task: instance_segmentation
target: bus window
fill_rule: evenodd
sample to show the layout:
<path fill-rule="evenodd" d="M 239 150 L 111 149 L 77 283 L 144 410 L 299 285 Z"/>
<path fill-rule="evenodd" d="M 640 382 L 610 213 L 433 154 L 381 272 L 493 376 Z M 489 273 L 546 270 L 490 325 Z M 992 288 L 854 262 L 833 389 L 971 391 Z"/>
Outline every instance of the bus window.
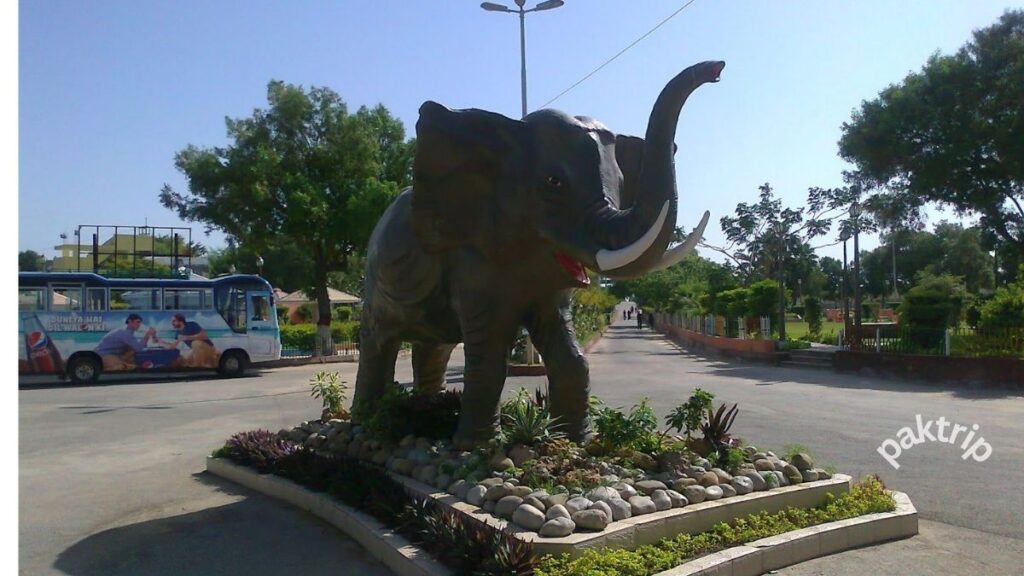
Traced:
<path fill-rule="evenodd" d="M 247 310 L 245 294 L 242 290 L 232 290 L 229 317 L 229 324 L 234 332 L 245 332 L 247 328 Z"/>
<path fill-rule="evenodd" d="M 161 290 L 158 288 L 136 288 L 128 289 L 110 288 L 110 310 L 161 310 Z"/>
<path fill-rule="evenodd" d="M 45 301 L 43 288 L 21 288 L 19 291 L 19 310 L 36 311 L 40 311 L 45 310 Z"/>
<path fill-rule="evenodd" d="M 50 291 L 50 304 L 49 309 L 52 311 L 81 311 L 81 286 L 51 286 Z"/>
<path fill-rule="evenodd" d="M 269 299 L 267 296 L 255 295 L 252 298 L 253 312 L 252 317 L 252 321 L 270 321 L 269 306 Z"/>
<path fill-rule="evenodd" d="M 199 289 L 164 289 L 164 305 L 166 310 L 199 310 L 203 308 L 203 291 Z"/>
<path fill-rule="evenodd" d="M 202 295 L 202 309 L 214 309 L 214 300 L 213 291 L 211 288 L 201 289 Z"/>
<path fill-rule="evenodd" d="M 87 311 L 104 311 L 107 309 L 106 296 L 106 288 L 87 288 Z"/>

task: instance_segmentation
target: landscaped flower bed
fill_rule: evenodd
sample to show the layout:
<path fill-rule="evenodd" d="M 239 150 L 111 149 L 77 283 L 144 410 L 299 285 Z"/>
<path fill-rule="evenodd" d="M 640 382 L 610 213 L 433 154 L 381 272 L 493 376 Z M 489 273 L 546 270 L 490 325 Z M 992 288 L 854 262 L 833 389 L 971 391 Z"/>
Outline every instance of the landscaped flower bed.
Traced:
<path fill-rule="evenodd" d="M 528 540 L 516 537 L 499 522 L 485 522 L 420 495 L 414 496 L 390 474 L 405 476 L 445 491 L 472 506 L 544 538 L 561 538 L 577 532 L 601 533 L 611 522 L 831 477 L 802 450 L 780 456 L 745 444 L 729 434 L 739 408 L 723 405 L 714 411 L 712 394 L 698 390 L 665 418 L 665 429 L 658 431 L 655 415 L 645 400 L 625 413 L 592 399 L 591 414 L 596 434 L 582 446 L 568 441 L 558 431 L 558 423 L 548 415 L 544 394 L 522 391 L 501 405 L 501 427 L 492 443 L 472 451 L 455 450 L 447 441 L 457 422 L 462 397 L 454 391 L 422 396 L 396 385 L 368 406 L 354 406 L 352 416 L 343 408 L 344 388 L 337 378 L 322 372 L 312 381 L 313 395 L 324 402 L 321 419 L 275 433 L 258 431 L 235 435 L 214 455 L 288 478 L 313 490 L 324 491 L 371 515 L 420 544 L 455 570 L 480 573 L 529 573 L 536 568 L 551 574 L 587 574 L 587 562 L 597 561 L 591 551 L 577 560 L 547 556 L 541 564 Z M 658 544 L 670 551 L 641 546 L 633 556 L 614 556 L 626 565 L 645 566 L 639 574 L 746 540 L 840 518 L 882 510 L 879 484 L 870 482 L 851 497 L 829 495 L 821 511 L 792 509 L 772 515 L 762 514 L 698 535 L 681 535 Z"/>

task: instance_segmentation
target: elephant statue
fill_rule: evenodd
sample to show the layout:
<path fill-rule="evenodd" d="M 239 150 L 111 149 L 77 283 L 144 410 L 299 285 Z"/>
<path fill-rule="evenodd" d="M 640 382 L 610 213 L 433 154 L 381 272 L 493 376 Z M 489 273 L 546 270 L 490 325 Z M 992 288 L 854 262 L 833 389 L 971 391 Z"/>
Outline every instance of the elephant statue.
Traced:
<path fill-rule="evenodd" d="M 668 250 L 676 219 L 677 198 L 673 157 L 676 124 L 684 101 L 701 84 L 717 81 L 725 62 L 709 61 L 689 67 L 669 81 L 654 104 L 644 139 L 614 134 L 596 120 L 544 108 L 517 120 L 479 109 L 452 110 L 429 100 L 420 106 L 412 187 L 403 191 L 378 221 L 368 246 L 355 404 L 378 397 L 391 382 L 401 341 L 411 341 L 415 390 L 431 394 L 443 388 L 447 363 L 456 344 L 464 342 L 465 364 L 462 407 L 453 443 L 461 448 L 477 445 L 491 438 L 496 428 L 510 349 L 520 327 L 525 327 L 542 357 L 548 374 L 550 411 L 569 438 L 580 442 L 590 435 L 588 415 L 589 383 L 588 364 L 577 343 L 570 313 L 571 290 L 589 285 L 588 268 L 612 279 L 631 278 L 678 263 L 701 238 L 709 213 L 685 242 Z"/>

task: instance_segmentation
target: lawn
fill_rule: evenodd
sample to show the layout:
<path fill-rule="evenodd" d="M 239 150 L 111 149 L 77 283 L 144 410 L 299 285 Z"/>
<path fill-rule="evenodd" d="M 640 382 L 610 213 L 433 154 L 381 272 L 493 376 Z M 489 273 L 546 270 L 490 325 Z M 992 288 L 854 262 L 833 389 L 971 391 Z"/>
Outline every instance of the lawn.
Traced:
<path fill-rule="evenodd" d="M 793 321 L 786 322 L 786 336 L 790 339 L 797 339 L 805 335 L 810 331 L 807 322 Z M 834 345 L 839 332 L 844 325 L 840 322 L 823 321 L 821 332 L 823 336 L 828 337 L 827 341 Z"/>

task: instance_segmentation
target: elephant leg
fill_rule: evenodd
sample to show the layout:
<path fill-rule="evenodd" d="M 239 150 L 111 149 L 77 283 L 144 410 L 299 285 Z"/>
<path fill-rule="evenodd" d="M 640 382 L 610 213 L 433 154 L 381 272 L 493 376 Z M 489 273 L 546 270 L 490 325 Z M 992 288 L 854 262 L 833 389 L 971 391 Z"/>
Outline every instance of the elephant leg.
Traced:
<path fill-rule="evenodd" d="M 414 344 L 412 351 L 412 364 L 414 376 L 414 388 L 418 393 L 432 394 L 440 392 L 444 387 L 445 373 L 450 356 L 455 346 L 448 344 Z"/>
<path fill-rule="evenodd" d="M 576 340 L 575 332 L 571 319 L 568 294 L 559 294 L 553 301 L 538 307 L 527 320 L 527 328 L 534 343 L 542 356 L 548 377 L 550 413 L 561 426 L 559 430 L 565 433 L 570 440 L 581 442 L 589 438 L 591 434 L 588 412 L 589 394 L 589 365 Z"/>
<path fill-rule="evenodd" d="M 492 438 L 499 423 L 499 403 L 507 372 L 508 355 L 516 327 L 515 322 L 509 319 L 496 319 L 491 310 L 484 310 L 481 314 L 461 314 L 465 354 L 464 387 L 461 412 L 454 440 L 455 447 L 467 450 Z"/>
<path fill-rule="evenodd" d="M 395 365 L 401 342 L 396 338 L 378 338 L 362 332 L 360 338 L 360 352 L 353 406 L 357 405 L 364 400 L 369 401 L 382 395 L 388 385 L 394 382 Z"/>

